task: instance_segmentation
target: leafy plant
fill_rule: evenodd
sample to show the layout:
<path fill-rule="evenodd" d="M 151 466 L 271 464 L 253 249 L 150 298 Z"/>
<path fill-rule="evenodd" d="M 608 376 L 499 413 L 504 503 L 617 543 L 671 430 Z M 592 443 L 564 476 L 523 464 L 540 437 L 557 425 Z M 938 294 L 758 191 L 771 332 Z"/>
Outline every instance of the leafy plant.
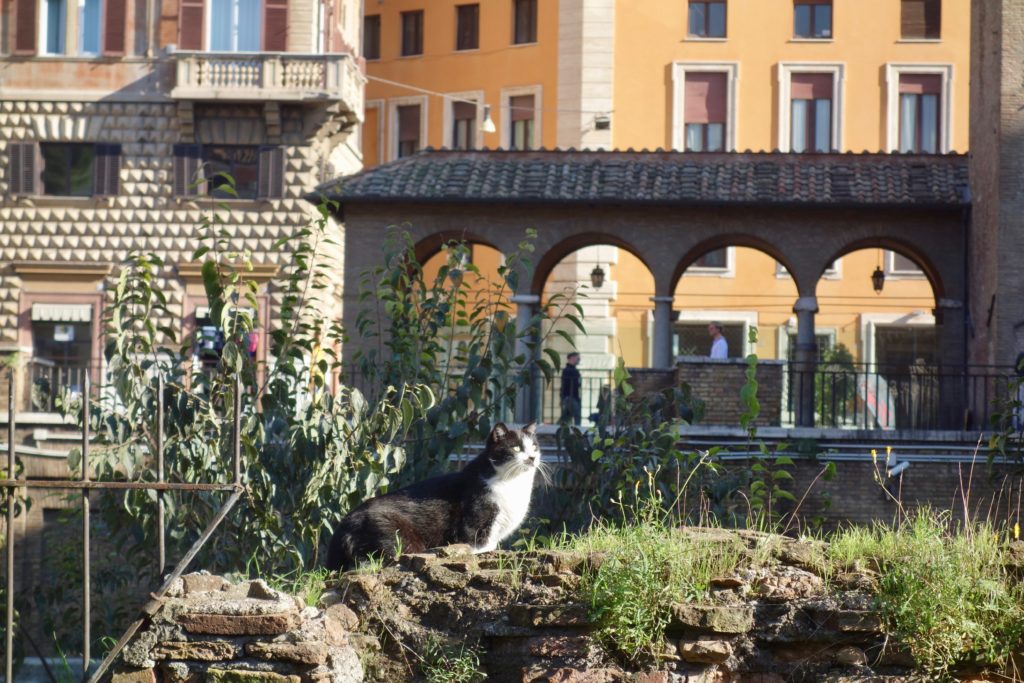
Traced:
<path fill-rule="evenodd" d="M 429 640 L 420 658 L 419 665 L 421 672 L 428 683 L 476 683 L 487 678 L 486 674 L 480 668 L 479 647 L 469 646 L 463 643 L 456 646 L 446 645 L 437 640 Z"/>

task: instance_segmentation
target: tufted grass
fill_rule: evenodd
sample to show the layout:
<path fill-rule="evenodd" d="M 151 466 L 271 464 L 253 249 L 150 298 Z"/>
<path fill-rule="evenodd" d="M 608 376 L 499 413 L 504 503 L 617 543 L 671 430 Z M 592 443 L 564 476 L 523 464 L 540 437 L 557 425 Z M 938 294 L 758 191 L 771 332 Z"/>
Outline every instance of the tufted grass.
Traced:
<path fill-rule="evenodd" d="M 952 680 L 958 667 L 981 668 L 1005 671 L 1012 666 L 1012 653 L 1024 644 L 1024 587 L 1007 569 L 1008 554 L 1005 540 L 989 525 L 981 524 L 950 533 L 949 516 L 924 510 L 899 525 L 847 529 L 834 534 L 828 549 L 829 560 L 839 567 L 865 566 L 879 571 L 876 601 L 888 631 L 908 646 L 921 670 L 935 680 Z M 1015 672 L 1012 680 L 1021 680 Z"/>

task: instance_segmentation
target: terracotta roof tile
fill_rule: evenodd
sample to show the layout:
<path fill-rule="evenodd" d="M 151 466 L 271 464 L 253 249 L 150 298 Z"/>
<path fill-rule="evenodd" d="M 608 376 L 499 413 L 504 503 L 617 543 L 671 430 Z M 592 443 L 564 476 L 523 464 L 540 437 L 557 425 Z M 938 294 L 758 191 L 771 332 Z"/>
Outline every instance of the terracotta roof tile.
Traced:
<path fill-rule="evenodd" d="M 851 154 L 715 153 L 568 151 L 453 151 L 428 149 L 409 157 L 326 183 L 317 192 L 344 203 L 387 201 L 437 202 L 474 202 L 497 201 L 541 203 L 772 204 L 841 205 L 964 205 L 969 202 L 967 157 L 963 155 L 909 155 L 874 153 Z"/>

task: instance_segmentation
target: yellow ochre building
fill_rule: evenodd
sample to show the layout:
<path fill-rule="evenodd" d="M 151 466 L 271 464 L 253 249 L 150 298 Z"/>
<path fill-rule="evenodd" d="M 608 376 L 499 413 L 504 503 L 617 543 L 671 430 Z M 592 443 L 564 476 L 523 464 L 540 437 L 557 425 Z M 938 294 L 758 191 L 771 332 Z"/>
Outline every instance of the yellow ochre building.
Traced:
<path fill-rule="evenodd" d="M 366 0 L 363 37 L 368 77 L 362 149 L 367 168 L 411 154 L 424 147 L 532 149 L 670 149 L 683 152 L 778 151 L 795 153 L 884 151 L 919 155 L 967 152 L 970 3 L 964 0 L 484 0 L 477 3 L 443 0 Z M 818 283 L 816 329 L 821 354 L 841 343 L 861 362 L 905 364 L 935 358 L 934 293 L 909 256 L 868 247 L 838 259 Z M 709 320 L 724 323 L 732 357 L 755 350 L 762 358 L 790 358 L 794 347 L 796 289 L 785 270 L 764 252 L 730 244 L 727 235 L 680 279 L 673 301 L 676 354 L 707 354 Z M 631 367 L 651 365 L 653 279 L 639 260 L 622 249 L 602 245 L 580 249 L 554 269 L 547 291 L 585 285 L 589 335 L 577 340 L 585 368 L 608 368 L 620 354 Z M 480 244 L 474 247 L 474 259 L 486 273 L 497 265 L 501 255 Z M 591 275 L 598 268 L 606 273 L 601 288 L 593 289 Z M 745 341 L 750 326 L 759 327 L 756 349 Z M 885 274 L 881 292 L 875 292 L 875 269 Z"/>

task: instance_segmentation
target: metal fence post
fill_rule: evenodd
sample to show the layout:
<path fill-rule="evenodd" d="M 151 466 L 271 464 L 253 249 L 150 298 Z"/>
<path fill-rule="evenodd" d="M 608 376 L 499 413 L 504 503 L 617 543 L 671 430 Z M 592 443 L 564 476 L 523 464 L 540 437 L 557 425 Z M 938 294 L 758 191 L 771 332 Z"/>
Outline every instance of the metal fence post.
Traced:
<path fill-rule="evenodd" d="M 163 483 L 165 479 L 164 438 L 164 377 L 160 370 L 157 380 L 157 415 L 156 436 L 157 468 L 158 482 Z M 165 490 L 157 490 L 158 556 L 159 565 L 158 572 L 162 573 L 166 565 L 165 524 Z"/>
<path fill-rule="evenodd" d="M 83 679 L 87 678 L 90 662 L 91 617 L 90 530 L 91 511 L 90 507 L 89 488 L 82 488 L 83 529 Z M 82 483 L 89 482 L 89 465 L 88 461 L 90 433 L 89 425 L 90 415 L 90 395 L 91 391 L 90 372 L 84 373 L 82 400 L 83 421 L 82 432 Z"/>
<path fill-rule="evenodd" d="M 5 638 L 5 678 L 7 683 L 13 683 L 13 649 L 14 583 L 14 504 L 16 489 L 8 488 L 5 496 L 7 508 L 6 513 L 6 573 Z M 9 373 L 8 402 L 8 465 L 7 478 L 15 479 L 15 383 L 13 367 Z"/>

